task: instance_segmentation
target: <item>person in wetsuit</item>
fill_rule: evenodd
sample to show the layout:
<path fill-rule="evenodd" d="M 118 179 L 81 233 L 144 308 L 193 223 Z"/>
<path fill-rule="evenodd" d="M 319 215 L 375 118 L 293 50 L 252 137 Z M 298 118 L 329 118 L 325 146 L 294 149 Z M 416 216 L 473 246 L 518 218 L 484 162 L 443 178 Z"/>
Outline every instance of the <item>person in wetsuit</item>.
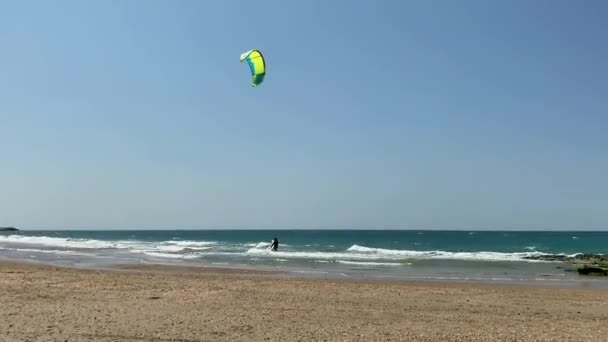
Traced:
<path fill-rule="evenodd" d="M 279 242 L 277 238 L 275 236 L 275 239 L 274 237 L 270 246 L 270 249 L 273 251 L 277 251 L 278 249 Z"/>

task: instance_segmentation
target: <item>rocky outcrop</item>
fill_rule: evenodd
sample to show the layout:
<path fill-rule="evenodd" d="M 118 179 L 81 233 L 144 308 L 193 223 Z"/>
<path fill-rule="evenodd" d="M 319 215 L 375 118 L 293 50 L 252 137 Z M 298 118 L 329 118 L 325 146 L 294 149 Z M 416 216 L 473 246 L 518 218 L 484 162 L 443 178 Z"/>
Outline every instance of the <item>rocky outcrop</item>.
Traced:
<path fill-rule="evenodd" d="M 585 254 L 565 255 L 559 254 L 561 255 L 543 255 L 526 257 L 526 259 L 535 260 L 552 261 L 556 261 L 568 263 L 572 264 L 572 269 L 583 275 L 597 275 L 608 276 L 608 255 L 600 254 Z"/>
<path fill-rule="evenodd" d="M 584 266 L 577 268 L 577 272 L 582 275 L 599 275 L 608 276 L 608 267 L 596 266 L 582 265 Z"/>
<path fill-rule="evenodd" d="M 523 257 L 526 259 L 532 260 L 553 261 L 590 264 L 597 263 L 608 263 L 608 255 L 600 254 L 577 254 L 573 255 L 555 254 L 548 254 L 544 255 L 538 255 Z"/>
<path fill-rule="evenodd" d="M 13 232 L 18 231 L 20 230 L 14 227 L 0 227 L 0 232 Z"/>

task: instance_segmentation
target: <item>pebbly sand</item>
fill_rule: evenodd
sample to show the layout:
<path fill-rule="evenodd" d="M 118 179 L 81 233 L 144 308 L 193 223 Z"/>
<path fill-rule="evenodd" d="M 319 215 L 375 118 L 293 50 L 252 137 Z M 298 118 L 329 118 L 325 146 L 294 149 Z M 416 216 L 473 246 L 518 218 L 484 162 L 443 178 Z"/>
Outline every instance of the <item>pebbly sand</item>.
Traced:
<path fill-rule="evenodd" d="M 0 266 L 0 341 L 309 341 L 608 341 L 608 289 L 558 287 L 554 286 L 368 281 L 295 278 L 284 274 L 224 269 L 157 266 L 132 266 L 109 270 L 80 270 L 37 265 L 2 262 Z"/>

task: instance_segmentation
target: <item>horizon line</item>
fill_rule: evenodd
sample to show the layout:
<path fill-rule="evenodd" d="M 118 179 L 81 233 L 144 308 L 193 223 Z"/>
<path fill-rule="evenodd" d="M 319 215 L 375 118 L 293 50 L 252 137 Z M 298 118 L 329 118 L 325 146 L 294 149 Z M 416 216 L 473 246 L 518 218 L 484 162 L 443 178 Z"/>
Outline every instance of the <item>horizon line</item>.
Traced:
<path fill-rule="evenodd" d="M 263 228 L 172 228 L 77 228 L 24 228 L 14 227 L 22 231 L 253 231 L 257 230 L 270 231 L 365 231 L 455 231 L 478 232 L 505 232 L 509 231 L 542 232 L 608 232 L 608 228 L 565 228 L 534 228 L 530 229 L 526 228 L 499 228 L 495 229 L 463 228 L 355 228 Z"/>

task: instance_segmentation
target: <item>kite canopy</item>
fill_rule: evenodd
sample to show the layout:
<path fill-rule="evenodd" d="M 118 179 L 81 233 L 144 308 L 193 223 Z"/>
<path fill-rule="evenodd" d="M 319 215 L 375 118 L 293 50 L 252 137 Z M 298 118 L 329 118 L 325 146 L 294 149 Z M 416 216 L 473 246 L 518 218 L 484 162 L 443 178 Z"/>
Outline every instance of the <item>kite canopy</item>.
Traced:
<path fill-rule="evenodd" d="M 263 56 L 259 50 L 251 50 L 242 54 L 240 58 L 240 62 L 247 60 L 251 71 L 252 79 L 252 86 L 255 87 L 259 85 L 263 82 L 265 75 L 266 70 L 265 61 Z"/>

